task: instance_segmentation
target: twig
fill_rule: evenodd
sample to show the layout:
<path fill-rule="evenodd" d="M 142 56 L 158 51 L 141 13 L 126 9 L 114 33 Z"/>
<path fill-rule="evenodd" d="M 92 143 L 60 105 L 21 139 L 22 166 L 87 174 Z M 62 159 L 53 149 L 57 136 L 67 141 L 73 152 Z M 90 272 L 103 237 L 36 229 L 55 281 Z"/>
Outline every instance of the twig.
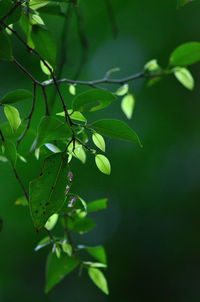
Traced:
<path fill-rule="evenodd" d="M 45 105 L 45 109 L 46 113 L 45 111 L 46 116 L 50 116 L 50 114 L 49 110 L 47 97 L 46 90 L 44 86 L 42 86 L 42 91 L 44 98 Z"/>
<path fill-rule="evenodd" d="M 18 148 L 20 143 L 26 134 L 28 130 L 30 127 L 31 121 L 35 106 L 36 96 L 36 84 L 34 81 L 33 88 L 33 97 L 31 110 L 27 118 L 25 118 L 29 120 L 28 121 L 26 127 L 24 131 L 18 139 L 17 142 L 17 148 Z"/>
<path fill-rule="evenodd" d="M 0 131 L 0 135 L 3 142 L 5 142 L 5 139 L 3 134 L 1 130 Z"/>
<path fill-rule="evenodd" d="M 14 6 L 13 8 L 12 6 L 12 8 L 5 16 L 0 19 L 0 23 L 5 21 L 19 6 L 24 2 L 26 1 L 21 1 L 17 2 Z"/>
<path fill-rule="evenodd" d="M 14 166 L 12 164 L 12 168 L 16 178 L 20 184 L 23 191 L 28 202 L 29 202 L 29 197 L 24 185 L 21 179 L 16 170 Z"/>

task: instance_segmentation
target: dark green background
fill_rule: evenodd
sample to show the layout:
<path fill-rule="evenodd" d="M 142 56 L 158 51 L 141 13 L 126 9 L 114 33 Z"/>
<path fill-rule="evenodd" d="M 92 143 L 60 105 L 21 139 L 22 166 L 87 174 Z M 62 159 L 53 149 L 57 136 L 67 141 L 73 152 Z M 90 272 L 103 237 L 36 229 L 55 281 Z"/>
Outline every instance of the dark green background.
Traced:
<path fill-rule="evenodd" d="M 106 139 L 107 150 L 106 154 L 111 161 L 112 173 L 110 177 L 105 176 L 98 171 L 91 155 L 85 166 L 75 160 L 72 165 L 75 178 L 74 188 L 87 202 L 102 197 L 109 197 L 109 209 L 94 216 L 98 227 L 89 234 L 80 239 L 80 243 L 95 245 L 103 242 L 107 250 L 109 267 L 106 273 L 110 289 L 110 296 L 104 296 L 89 280 L 85 272 L 81 278 L 75 273 L 69 276 L 48 295 L 43 295 L 45 259 L 49 248 L 35 253 L 34 248 L 37 242 L 46 234 L 42 233 L 37 235 L 34 229 L 27 209 L 15 206 L 14 201 L 23 194 L 8 165 L 0 163 L 0 215 L 4 222 L 3 230 L 0 234 L 0 301 L 5 302 L 21 301 L 96 302 L 111 301 L 196 302 L 200 300 L 200 199 L 200 112 L 199 63 L 191 68 L 197 83 L 193 92 L 188 91 L 171 76 L 151 88 L 147 88 L 146 81 L 140 80 L 131 84 L 131 90 L 136 98 L 136 106 L 133 117 L 129 124 L 136 130 L 144 145 L 143 150 L 131 143 Z M 109 68 L 120 67 L 121 71 L 116 73 L 116 77 L 126 76 L 140 71 L 149 59 L 157 58 L 162 66 L 167 66 L 169 56 L 173 49 L 184 42 L 200 40 L 200 3 L 196 1 L 177 11 L 176 0 L 161 1 L 140 0 L 112 1 L 119 29 L 118 39 L 113 39 L 103 0 L 81 0 L 81 6 L 85 21 L 85 30 L 90 44 L 88 60 L 80 77 L 82 79 L 94 79 L 102 77 Z M 0 62 L 0 95 L 17 88 L 31 88 L 31 83 L 12 63 Z M 77 66 L 80 54 L 80 46 L 76 36 L 76 30 L 74 17 L 67 52 L 68 61 L 62 75 L 72 77 Z M 39 79 L 44 79 L 37 58 L 29 54 L 13 37 L 15 48 L 15 56 Z M 31 158 L 28 165 L 20 163 L 18 167 L 20 175 L 26 183 L 38 175 L 42 162 Z M 90 121 L 104 117 L 126 119 L 120 109 L 120 100 L 112 107 L 87 117 Z M 57 17 L 44 17 L 55 38 L 59 41 L 63 20 Z M 37 116 L 45 111 L 40 92 L 38 92 L 37 107 L 33 124 L 37 124 Z M 71 101 L 66 84 L 61 87 L 68 105 Z M 29 104 L 18 105 L 22 117 L 28 112 Z M 62 110 L 58 99 L 57 110 Z M 1 110 L 1 123 L 5 120 Z M 77 87 L 78 93 L 84 89 Z M 109 86 L 113 91 L 117 88 Z"/>

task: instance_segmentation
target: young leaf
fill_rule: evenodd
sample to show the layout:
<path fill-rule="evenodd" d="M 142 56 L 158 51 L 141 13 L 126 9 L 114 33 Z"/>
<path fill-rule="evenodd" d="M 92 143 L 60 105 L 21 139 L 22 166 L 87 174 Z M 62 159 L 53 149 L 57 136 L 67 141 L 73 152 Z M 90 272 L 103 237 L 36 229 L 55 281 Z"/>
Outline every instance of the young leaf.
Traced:
<path fill-rule="evenodd" d="M 82 263 L 88 267 L 99 268 L 105 268 L 108 266 L 105 264 L 97 262 L 85 261 Z"/>
<path fill-rule="evenodd" d="M 58 216 L 59 218 L 58 214 L 54 213 L 56 214 L 54 214 L 48 218 L 48 219 L 45 225 L 45 228 L 50 231 L 51 230 L 54 228 L 58 220 Z"/>
<path fill-rule="evenodd" d="M 194 86 L 194 80 L 192 75 L 188 69 L 181 67 L 176 67 L 174 70 L 174 74 L 178 81 L 185 87 L 190 90 L 193 90 Z"/>
<path fill-rule="evenodd" d="M 96 286 L 100 288 L 104 293 L 108 295 L 109 293 L 109 292 L 106 279 L 104 275 L 99 269 L 95 268 L 92 268 L 92 267 L 88 269 L 88 272 L 89 276 Z"/>
<path fill-rule="evenodd" d="M 39 178 L 30 182 L 29 188 L 30 204 L 29 202 L 31 214 L 35 228 L 39 231 L 45 224 L 50 216 L 57 212 L 63 205 L 65 201 L 66 186 L 68 185 L 70 188 L 70 182 L 67 177 L 69 171 L 67 163 L 68 158 L 65 154 L 61 153 L 57 153 L 50 156 L 45 160 L 43 168 Z"/>
<path fill-rule="evenodd" d="M 158 63 L 156 59 L 154 59 L 149 61 L 144 65 L 144 69 L 150 72 L 155 72 L 160 70 L 160 65 L 159 67 Z"/>
<path fill-rule="evenodd" d="M 103 137 L 99 134 L 95 132 L 94 134 L 93 132 L 92 139 L 94 143 L 98 148 L 104 152 L 105 152 L 105 142 Z"/>
<path fill-rule="evenodd" d="M 0 51 L 0 60 L 6 60 L 11 61 L 13 60 L 11 44 L 9 39 L 1 30 L 0 33 L 0 46 L 1 44 Z"/>
<path fill-rule="evenodd" d="M 109 160 L 103 155 L 99 154 L 98 153 L 95 157 L 95 161 L 98 168 L 101 172 L 105 174 L 110 175 L 111 171 L 111 168 Z"/>
<path fill-rule="evenodd" d="M 73 110 L 76 111 L 76 110 L 80 111 L 84 111 L 87 104 L 88 105 L 92 106 L 87 110 L 91 111 L 95 111 L 108 107 L 116 98 L 117 97 L 113 94 L 107 91 L 99 89 L 91 89 L 76 96 L 73 101 Z"/>
<path fill-rule="evenodd" d="M 48 149 L 54 153 L 58 153 L 62 151 L 56 146 L 52 144 L 48 143 L 45 144 L 45 145 L 47 149 Z"/>
<path fill-rule="evenodd" d="M 44 74 L 48 75 L 49 77 L 51 74 L 51 73 L 49 69 L 47 67 L 43 62 L 43 61 L 40 60 L 40 66 Z M 45 61 L 47 64 L 51 69 L 53 72 L 53 67 L 49 64 L 51 63 L 49 63 L 46 61 Z"/>
<path fill-rule="evenodd" d="M 59 260 L 55 254 L 56 253 L 50 253 L 47 260 L 46 271 L 46 280 L 45 293 L 47 293 L 58 283 L 68 274 L 74 270 L 78 265 L 81 261 L 79 259 L 73 256 L 69 256 L 64 253 L 61 253 Z"/>
<path fill-rule="evenodd" d="M 69 93 L 72 95 L 76 95 L 76 89 L 75 85 L 71 85 L 73 84 L 69 85 Z"/>
<path fill-rule="evenodd" d="M 126 94 L 127 93 L 128 93 L 129 88 L 128 84 L 124 84 L 124 85 L 117 89 L 116 93 L 114 93 L 118 96 L 122 96 Z"/>
<path fill-rule="evenodd" d="M 107 205 L 108 199 L 106 198 L 102 199 L 101 199 L 93 201 L 87 204 L 87 210 L 88 214 L 89 212 L 93 212 L 106 209 L 107 207 Z"/>
<path fill-rule="evenodd" d="M 131 119 L 133 112 L 135 103 L 135 99 L 133 95 L 134 94 L 129 94 L 125 96 L 124 96 L 122 100 L 121 105 L 122 110 L 128 119 Z"/>
<path fill-rule="evenodd" d="M 170 57 L 170 65 L 177 66 L 185 66 L 193 64 L 199 61 L 200 61 L 200 42 L 190 42 L 183 44 L 176 48 L 173 52 Z"/>
<path fill-rule="evenodd" d="M 4 112 L 10 124 L 11 128 L 15 131 L 17 130 L 21 123 L 21 119 L 19 113 L 19 111 L 14 107 L 10 105 L 5 105 L 4 110 Z"/>
<path fill-rule="evenodd" d="M 142 147 L 141 143 L 136 133 L 125 123 L 119 120 L 107 119 L 103 120 L 100 120 L 90 125 L 90 126 L 98 132 L 105 136 L 113 138 L 125 140 L 133 142 L 136 142 Z"/>
<path fill-rule="evenodd" d="M 2 103 L 0 104 L 11 104 L 23 101 L 27 99 L 29 99 L 33 97 L 32 93 L 30 91 L 22 89 L 19 89 L 8 93 L 4 96 L 3 97 L 0 102 Z"/>
<path fill-rule="evenodd" d="M 62 140 L 67 138 L 71 135 L 71 131 L 67 123 L 63 123 L 61 122 L 57 119 L 53 117 L 47 116 L 42 118 L 38 128 L 38 132 L 36 148 L 38 148 L 45 144 L 46 143 L 48 143 L 54 140 Z"/>
<path fill-rule="evenodd" d="M 78 111 L 74 111 L 74 113 L 72 109 L 70 109 L 69 111 L 68 109 L 68 114 L 69 114 L 71 119 L 83 122 L 87 122 L 86 118 L 83 116 L 83 114 Z M 57 113 L 56 115 L 65 117 L 65 113 L 63 112 L 59 112 L 61 113 Z"/>
<path fill-rule="evenodd" d="M 37 245 L 34 250 L 37 251 L 46 246 L 50 244 L 51 243 L 51 239 L 48 237 L 46 237 L 42 239 Z"/>
<path fill-rule="evenodd" d="M 94 258 L 102 263 L 106 264 L 107 262 L 105 250 L 103 246 L 98 246 L 96 247 L 85 247 L 86 251 Z"/>
<path fill-rule="evenodd" d="M 72 256 L 72 247 L 69 243 L 63 242 L 62 244 L 62 248 L 65 253 L 69 256 Z"/>
<path fill-rule="evenodd" d="M 62 250 L 61 252 L 61 250 L 59 246 L 60 245 L 56 245 L 55 250 L 57 258 L 60 258 Z"/>
<path fill-rule="evenodd" d="M 68 227 L 71 229 L 75 232 L 82 233 L 80 234 L 85 233 L 91 231 L 92 229 L 96 227 L 96 225 L 94 221 L 92 219 L 88 218 L 79 218 L 70 226 Z"/>

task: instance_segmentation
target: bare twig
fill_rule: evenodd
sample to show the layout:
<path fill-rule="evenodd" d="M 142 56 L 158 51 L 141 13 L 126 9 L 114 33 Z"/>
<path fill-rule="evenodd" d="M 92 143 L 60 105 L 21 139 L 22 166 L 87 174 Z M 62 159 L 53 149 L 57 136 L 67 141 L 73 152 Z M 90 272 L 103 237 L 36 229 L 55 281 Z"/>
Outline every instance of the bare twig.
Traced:
<path fill-rule="evenodd" d="M 25 187 L 21 179 L 14 166 L 12 164 L 12 168 L 16 178 L 20 184 L 23 191 L 28 202 L 29 202 L 29 197 Z"/>
<path fill-rule="evenodd" d="M 50 116 L 49 108 L 48 105 L 48 101 L 45 87 L 43 85 L 42 87 L 42 91 L 44 99 L 45 105 L 45 112 L 46 116 Z"/>

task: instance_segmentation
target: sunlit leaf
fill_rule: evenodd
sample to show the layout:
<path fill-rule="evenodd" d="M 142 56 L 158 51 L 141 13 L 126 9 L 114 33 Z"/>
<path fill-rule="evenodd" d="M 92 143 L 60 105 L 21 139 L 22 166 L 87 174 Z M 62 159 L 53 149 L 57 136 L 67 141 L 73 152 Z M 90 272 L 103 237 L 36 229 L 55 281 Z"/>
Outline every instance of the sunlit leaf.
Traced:
<path fill-rule="evenodd" d="M 121 105 L 122 110 L 128 119 L 131 119 L 133 112 L 135 103 L 135 99 L 133 95 L 134 94 L 129 94 L 125 96 L 124 96 L 122 100 Z"/>
<path fill-rule="evenodd" d="M 21 196 L 23 197 L 19 197 L 14 203 L 15 205 L 28 206 L 28 202 L 25 196 Z"/>
<path fill-rule="evenodd" d="M 19 113 L 19 111 L 14 107 L 10 105 L 5 105 L 4 110 L 4 112 L 10 124 L 11 128 L 15 131 L 17 130 L 21 123 L 21 119 Z"/>
<path fill-rule="evenodd" d="M 107 262 L 105 250 L 103 246 L 89 247 L 86 246 L 85 248 L 88 253 L 94 258 L 102 263 L 106 264 Z"/>
<path fill-rule="evenodd" d="M 71 95 L 76 95 L 76 89 L 75 85 L 71 85 L 73 84 L 69 85 L 69 91 Z"/>
<path fill-rule="evenodd" d="M 110 175 L 111 171 L 111 168 L 109 160 L 104 155 L 98 154 L 95 157 L 95 161 L 98 168 L 101 172 L 105 174 Z"/>
<path fill-rule="evenodd" d="M 200 42 L 188 42 L 177 47 L 172 53 L 170 57 L 170 64 L 174 66 L 185 66 L 193 64 L 199 61 L 200 61 Z"/>
<path fill-rule="evenodd" d="M 104 293 L 108 295 L 109 293 L 108 287 L 106 279 L 104 275 L 99 269 L 95 268 L 89 268 L 88 271 L 89 276 L 96 286 L 100 288 Z"/>
<path fill-rule="evenodd" d="M 45 225 L 45 228 L 50 231 L 51 230 L 54 228 L 58 220 L 58 216 L 59 218 L 58 214 L 54 213 L 56 214 L 54 214 L 48 218 L 48 219 Z"/>
<path fill-rule="evenodd" d="M 50 67 L 53 72 L 53 67 L 49 64 L 51 63 L 49 63 L 46 61 L 45 61 L 48 66 L 45 65 L 41 59 L 40 62 L 40 66 L 43 72 L 44 73 L 49 76 L 51 75 L 51 73 L 49 69 L 50 68 L 47 68 Z"/>
<path fill-rule="evenodd" d="M 68 110 L 68 114 L 69 114 L 71 119 L 74 120 L 80 121 L 83 122 L 87 122 L 86 118 L 84 117 L 82 113 L 78 111 L 74 111 L 71 109 Z M 55 114 L 59 116 L 65 117 L 65 113 L 64 112 L 60 112 L 60 113 Z"/>
<path fill-rule="evenodd" d="M 124 85 L 117 89 L 116 93 L 114 93 L 118 96 L 122 96 L 126 94 L 127 93 L 128 93 L 129 88 L 128 84 L 124 84 Z"/>
<path fill-rule="evenodd" d="M 51 241 L 50 237 L 46 237 L 44 238 L 39 242 L 34 250 L 37 251 L 46 246 L 50 244 L 51 242 Z"/>
<path fill-rule="evenodd" d="M 93 132 L 92 139 L 94 143 L 98 148 L 104 152 L 105 152 L 105 142 L 103 137 L 99 134 L 95 132 L 94 134 Z"/>
<path fill-rule="evenodd" d="M 194 80 L 192 75 L 189 70 L 183 67 L 176 67 L 174 70 L 174 74 L 178 81 L 185 87 L 190 90 L 193 90 L 194 86 Z"/>
<path fill-rule="evenodd" d="M 91 212 L 93 212 L 106 209 L 107 208 L 107 204 L 108 200 L 107 198 L 103 198 L 105 199 L 101 199 L 90 202 L 87 205 L 87 209 L 88 213 Z"/>

